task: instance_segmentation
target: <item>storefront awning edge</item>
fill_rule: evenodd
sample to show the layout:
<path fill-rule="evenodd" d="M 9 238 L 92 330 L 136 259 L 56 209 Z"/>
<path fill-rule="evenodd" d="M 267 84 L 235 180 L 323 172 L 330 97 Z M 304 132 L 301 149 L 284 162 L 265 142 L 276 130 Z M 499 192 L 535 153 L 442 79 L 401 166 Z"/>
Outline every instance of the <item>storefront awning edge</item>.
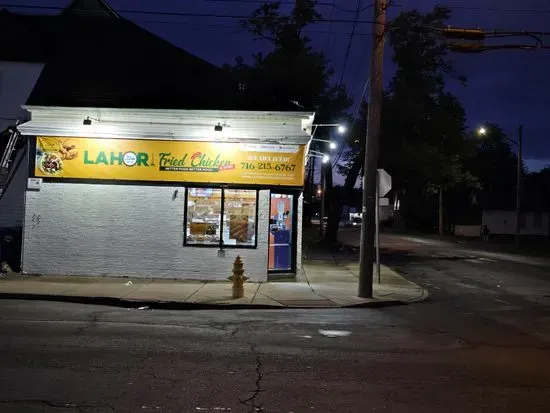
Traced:
<path fill-rule="evenodd" d="M 307 144 L 310 139 L 311 127 L 315 114 L 307 112 L 251 112 L 221 111 L 166 111 L 103 109 L 91 108 L 59 108 L 25 107 L 33 115 L 31 120 L 19 126 L 21 133 L 28 136 L 56 136 L 174 140 L 265 143 L 296 144 Z M 89 119 L 91 124 L 84 125 L 84 119 Z M 100 117 L 95 117 L 89 113 L 100 114 Z"/>

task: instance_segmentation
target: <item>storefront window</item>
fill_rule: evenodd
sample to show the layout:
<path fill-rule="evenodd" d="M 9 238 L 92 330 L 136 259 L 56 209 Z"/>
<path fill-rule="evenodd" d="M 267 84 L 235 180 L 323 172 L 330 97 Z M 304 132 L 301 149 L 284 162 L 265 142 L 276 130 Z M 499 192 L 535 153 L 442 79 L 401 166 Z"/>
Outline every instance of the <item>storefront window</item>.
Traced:
<path fill-rule="evenodd" d="M 227 189 L 224 193 L 224 222 L 223 241 L 225 245 L 255 246 L 256 242 L 256 190 L 239 190 Z"/>
<path fill-rule="evenodd" d="M 189 188 L 187 196 L 186 236 L 186 243 L 190 245 L 196 244 L 205 245 L 218 245 L 220 241 L 221 228 L 222 204 L 222 193 L 221 189 L 204 188 Z"/>
<path fill-rule="evenodd" d="M 185 222 L 185 245 L 196 245 L 238 247 L 256 247 L 257 190 L 200 188 L 188 188 Z"/>

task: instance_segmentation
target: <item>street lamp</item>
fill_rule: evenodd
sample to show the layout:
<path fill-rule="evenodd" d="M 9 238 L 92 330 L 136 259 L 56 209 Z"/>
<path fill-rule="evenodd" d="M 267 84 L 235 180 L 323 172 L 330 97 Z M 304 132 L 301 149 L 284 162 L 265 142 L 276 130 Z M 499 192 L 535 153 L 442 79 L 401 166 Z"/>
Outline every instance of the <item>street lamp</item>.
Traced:
<path fill-rule="evenodd" d="M 523 157 L 522 152 L 523 136 L 523 126 L 519 124 L 518 131 L 518 141 L 504 137 L 503 139 L 517 147 L 517 160 L 516 183 L 516 224 L 515 243 L 518 248 L 520 241 L 520 227 L 521 205 L 521 181 Z M 478 134 L 481 136 L 485 136 L 487 133 L 487 129 L 484 127 L 480 127 L 478 130 Z"/>

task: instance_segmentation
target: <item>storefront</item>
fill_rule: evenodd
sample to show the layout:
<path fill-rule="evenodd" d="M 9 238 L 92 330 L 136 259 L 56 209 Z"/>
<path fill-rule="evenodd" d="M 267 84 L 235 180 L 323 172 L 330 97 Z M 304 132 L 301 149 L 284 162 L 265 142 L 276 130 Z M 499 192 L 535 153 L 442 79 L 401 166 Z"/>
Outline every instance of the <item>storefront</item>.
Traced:
<path fill-rule="evenodd" d="M 23 236 L 22 271 L 29 274 L 53 274 L 152 277 L 224 280 L 230 275 L 233 261 L 238 254 L 243 260 L 247 276 L 253 281 L 265 281 L 270 273 L 295 273 L 301 270 L 301 215 L 305 165 L 314 114 L 301 112 L 170 111 L 29 107 L 33 119 L 19 128 L 30 141 L 28 185 L 25 194 L 25 218 Z"/>

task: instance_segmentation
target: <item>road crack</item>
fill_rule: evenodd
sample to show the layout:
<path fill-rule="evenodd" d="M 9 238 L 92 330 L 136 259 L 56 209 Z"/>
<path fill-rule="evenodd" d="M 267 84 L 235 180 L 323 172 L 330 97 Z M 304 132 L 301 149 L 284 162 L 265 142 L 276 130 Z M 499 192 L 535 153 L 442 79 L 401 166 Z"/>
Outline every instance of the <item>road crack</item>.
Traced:
<path fill-rule="evenodd" d="M 253 391 L 251 396 L 245 399 L 239 398 L 239 402 L 244 405 L 250 407 L 250 412 L 264 412 L 263 404 L 257 402 L 257 398 L 260 393 L 264 391 L 262 388 L 263 374 L 263 366 L 262 362 L 261 355 L 257 350 L 257 345 L 251 343 L 251 350 L 255 357 L 255 371 L 256 373 L 255 388 Z"/>
<path fill-rule="evenodd" d="M 234 324 L 228 323 L 219 324 L 217 323 L 210 323 L 208 326 L 211 328 L 225 332 L 229 333 L 231 337 L 234 337 L 238 332 L 240 328 L 239 326 Z"/>
<path fill-rule="evenodd" d="M 82 327 L 78 327 L 75 332 L 74 335 L 79 335 L 83 333 L 84 331 L 89 329 L 95 326 L 99 321 L 99 317 L 104 314 L 111 312 L 113 311 L 111 310 L 101 310 L 103 311 L 98 311 L 90 313 L 86 322 Z"/>

